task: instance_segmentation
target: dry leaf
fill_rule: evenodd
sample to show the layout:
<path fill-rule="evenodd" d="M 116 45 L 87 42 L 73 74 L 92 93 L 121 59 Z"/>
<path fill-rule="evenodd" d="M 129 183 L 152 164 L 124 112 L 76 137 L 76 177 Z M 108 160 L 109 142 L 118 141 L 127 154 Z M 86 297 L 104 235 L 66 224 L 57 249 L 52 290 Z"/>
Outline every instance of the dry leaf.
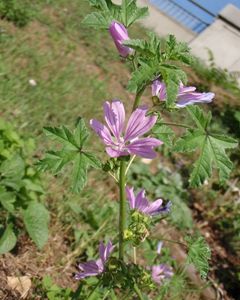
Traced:
<path fill-rule="evenodd" d="M 21 277 L 7 277 L 7 281 L 8 285 L 11 289 L 16 290 L 21 294 L 21 299 L 25 299 L 27 296 L 31 287 L 31 279 L 27 276 L 23 276 Z"/>

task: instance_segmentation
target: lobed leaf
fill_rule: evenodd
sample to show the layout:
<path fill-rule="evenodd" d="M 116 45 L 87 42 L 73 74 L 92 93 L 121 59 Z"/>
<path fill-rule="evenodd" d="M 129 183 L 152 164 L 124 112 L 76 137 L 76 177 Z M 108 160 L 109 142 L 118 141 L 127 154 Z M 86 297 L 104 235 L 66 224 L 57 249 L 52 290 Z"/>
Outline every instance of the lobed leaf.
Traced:
<path fill-rule="evenodd" d="M 207 179 L 212 175 L 212 168 L 215 167 L 218 171 L 220 183 L 223 184 L 228 178 L 232 169 L 233 165 L 226 153 L 226 149 L 230 149 L 234 148 L 238 145 L 237 141 L 232 138 L 222 135 L 209 133 L 207 128 L 210 122 L 211 118 L 211 113 L 205 114 L 198 106 L 194 106 L 187 108 L 190 115 L 196 124 L 198 128 L 196 129 L 187 130 L 186 134 L 177 141 L 174 148 L 175 151 L 184 152 L 189 152 L 194 151 L 199 148 L 201 154 L 193 166 L 193 169 L 189 181 L 191 186 L 196 187 L 202 184 Z"/>
<path fill-rule="evenodd" d="M 211 257 L 211 251 L 204 238 L 200 236 L 201 237 L 194 238 L 190 237 L 186 239 L 189 248 L 188 251 L 187 263 L 192 264 L 194 265 L 200 274 L 202 278 L 206 278 L 209 268 L 209 261 Z"/>
<path fill-rule="evenodd" d="M 137 70 L 132 73 L 132 77 L 129 82 L 128 86 L 128 90 L 131 92 L 135 93 L 139 91 L 148 84 L 152 82 L 156 77 L 158 74 L 159 67 L 157 64 L 153 63 L 149 64 L 143 63 L 142 64 Z"/>
<path fill-rule="evenodd" d="M 166 125 L 160 124 L 162 123 L 157 123 L 154 127 L 152 131 L 155 137 L 160 140 L 164 142 L 164 144 L 168 146 L 169 147 L 171 147 L 173 142 L 173 139 L 175 135 L 174 131 L 169 127 Z"/>

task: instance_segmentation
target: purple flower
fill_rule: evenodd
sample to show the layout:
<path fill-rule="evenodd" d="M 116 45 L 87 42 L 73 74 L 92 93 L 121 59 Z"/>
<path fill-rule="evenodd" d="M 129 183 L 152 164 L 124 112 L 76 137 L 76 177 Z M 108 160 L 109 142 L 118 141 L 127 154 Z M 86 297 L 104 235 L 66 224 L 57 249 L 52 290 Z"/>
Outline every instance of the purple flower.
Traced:
<path fill-rule="evenodd" d="M 212 102 L 212 101 L 215 96 L 215 94 L 210 92 L 208 93 L 200 93 L 196 92 L 196 87 L 185 87 L 181 82 L 179 89 L 179 91 L 177 97 L 176 107 L 180 108 L 185 107 L 188 105 L 199 103 L 208 103 Z M 158 80 L 155 80 L 152 84 L 152 95 L 158 97 L 160 101 L 165 101 L 167 97 L 166 87 L 165 83 Z"/>
<path fill-rule="evenodd" d="M 155 201 L 151 203 L 145 198 L 145 192 L 143 189 L 138 193 L 136 197 L 135 197 L 133 188 L 127 187 L 126 190 L 129 203 L 130 209 L 135 210 L 137 210 L 142 213 L 149 216 L 153 216 L 164 213 L 169 213 L 171 205 L 171 204 L 170 200 L 166 205 L 167 206 L 163 206 L 163 201 L 162 199 L 158 199 Z"/>
<path fill-rule="evenodd" d="M 161 264 L 159 265 L 155 265 L 151 267 L 152 275 L 152 279 L 154 282 L 158 284 L 162 284 L 165 279 L 168 279 L 172 277 L 174 273 L 171 267 L 165 264 Z"/>
<path fill-rule="evenodd" d="M 99 246 L 99 250 L 100 258 L 96 260 L 88 261 L 89 262 L 79 264 L 80 273 L 78 273 L 75 275 L 75 279 L 80 280 L 90 276 L 96 276 L 104 272 L 105 266 L 105 264 L 114 248 L 114 247 L 111 242 L 110 240 L 106 246 L 101 242 Z"/>
<path fill-rule="evenodd" d="M 120 55 L 123 57 L 127 57 L 128 55 L 133 53 L 133 49 L 123 45 L 123 42 L 127 40 L 129 40 L 129 38 L 127 30 L 124 25 L 115 21 L 113 21 L 110 26 L 109 29 L 111 35 L 116 46 L 118 50 Z"/>
<path fill-rule="evenodd" d="M 146 137 L 148 138 L 138 138 L 147 132 L 153 127 L 157 120 L 157 116 L 145 116 L 147 112 L 147 107 L 138 107 L 131 115 L 124 131 L 125 115 L 125 110 L 122 102 L 116 100 L 111 103 L 105 101 L 103 108 L 104 108 L 105 120 L 108 128 L 104 125 L 96 120 L 92 119 L 90 125 L 103 141 L 106 146 L 106 150 L 109 156 L 114 157 L 126 156 L 132 154 L 151 159 L 157 156 L 153 148 L 162 144 L 161 141 L 154 138 Z"/>

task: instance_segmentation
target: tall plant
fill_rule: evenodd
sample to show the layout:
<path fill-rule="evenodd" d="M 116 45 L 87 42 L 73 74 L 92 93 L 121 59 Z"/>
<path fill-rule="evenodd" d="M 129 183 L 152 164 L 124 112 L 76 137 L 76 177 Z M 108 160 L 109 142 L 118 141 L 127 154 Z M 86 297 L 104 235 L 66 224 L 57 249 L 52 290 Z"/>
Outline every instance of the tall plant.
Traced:
<path fill-rule="evenodd" d="M 186 86 L 187 82 L 187 75 L 181 68 L 182 64 L 189 65 L 192 59 L 187 44 L 177 42 L 175 36 L 169 35 L 164 44 L 154 33 L 149 33 L 149 39 L 130 39 L 128 29 L 137 20 L 147 15 L 148 8 L 138 8 L 135 0 L 123 0 L 121 5 L 116 5 L 110 0 L 89 0 L 90 5 L 97 10 L 85 17 L 84 23 L 95 28 L 108 30 L 115 44 L 121 59 L 132 64 L 132 72 L 128 87 L 128 91 L 135 94 L 130 117 L 126 120 L 126 108 L 121 100 L 108 101 L 103 104 L 104 118 L 104 124 L 95 119 L 90 120 L 90 125 L 104 145 L 108 160 L 102 163 L 94 153 L 88 150 L 87 143 L 89 132 L 83 120 L 79 118 L 74 132 L 64 126 L 56 128 L 46 127 L 45 131 L 48 136 L 62 145 L 60 150 L 47 152 L 46 157 L 40 161 L 39 165 L 44 170 L 51 170 L 55 173 L 59 172 L 67 165 L 72 164 L 72 187 L 75 192 L 81 192 L 87 181 L 87 172 L 89 167 L 97 168 L 109 173 L 114 179 L 119 189 L 119 215 L 118 238 L 114 242 L 110 241 L 105 245 L 101 241 L 99 247 L 99 259 L 79 264 L 79 271 L 74 278 L 81 281 L 92 276 L 97 276 L 98 282 L 88 297 L 92 298 L 96 289 L 101 286 L 107 288 L 107 294 L 116 291 L 120 293 L 134 293 L 141 299 L 145 299 L 143 294 L 155 289 L 173 276 L 173 268 L 165 264 L 156 264 L 147 267 L 138 264 L 137 249 L 150 234 L 155 216 L 163 216 L 171 212 L 171 202 L 160 199 L 149 201 L 144 190 L 137 191 L 128 184 L 128 171 L 136 157 L 151 159 L 157 158 L 157 148 L 164 143 L 174 151 L 185 152 L 192 152 L 198 150 L 199 156 L 193 166 L 189 182 L 192 187 L 198 187 L 212 175 L 212 169 L 217 168 L 220 183 L 224 183 L 228 177 L 233 166 L 226 153 L 226 149 L 234 148 L 237 144 L 235 140 L 230 137 L 210 132 L 209 127 L 212 117 L 210 112 L 206 113 L 194 104 L 211 102 L 215 95 L 211 93 L 197 93 L 195 87 Z M 203 278 L 207 276 L 210 251 L 202 237 L 188 238 L 185 245 L 188 249 L 188 263 L 194 263 Z M 173 122 L 165 122 L 163 113 L 167 111 L 171 114 L 181 110 L 186 113 L 186 117 L 192 120 L 191 125 Z M 149 86 L 152 90 L 152 108 L 142 104 L 142 95 Z M 186 132 L 180 137 L 171 129 L 176 127 L 186 128 Z M 132 247 L 132 260 L 127 253 L 127 245 Z M 81 287 L 77 292 L 81 298 Z M 157 249 L 161 252 L 162 242 Z"/>

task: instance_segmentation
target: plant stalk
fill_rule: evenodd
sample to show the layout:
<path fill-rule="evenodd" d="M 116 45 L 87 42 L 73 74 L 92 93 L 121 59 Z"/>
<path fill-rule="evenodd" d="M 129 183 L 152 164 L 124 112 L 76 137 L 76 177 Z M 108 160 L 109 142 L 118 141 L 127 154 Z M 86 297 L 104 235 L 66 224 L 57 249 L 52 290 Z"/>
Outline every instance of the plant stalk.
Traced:
<path fill-rule="evenodd" d="M 166 125 L 180 127 L 191 129 L 193 129 L 193 127 L 183 124 L 168 122 L 161 122 L 162 125 Z"/>
<path fill-rule="evenodd" d="M 126 169 L 126 165 L 125 161 L 121 161 L 120 165 L 119 184 L 120 207 L 119 214 L 119 259 L 123 260 L 124 258 L 124 230 L 126 229 L 127 213 L 126 197 L 125 190 L 126 176 L 125 178 Z"/>
<path fill-rule="evenodd" d="M 144 87 L 138 91 L 135 98 L 132 111 L 135 111 L 139 105 L 140 103 L 141 97 L 145 89 L 145 87 Z"/>
<path fill-rule="evenodd" d="M 134 285 L 134 289 L 140 300 L 144 300 L 143 296 L 140 290 L 136 284 Z"/>

